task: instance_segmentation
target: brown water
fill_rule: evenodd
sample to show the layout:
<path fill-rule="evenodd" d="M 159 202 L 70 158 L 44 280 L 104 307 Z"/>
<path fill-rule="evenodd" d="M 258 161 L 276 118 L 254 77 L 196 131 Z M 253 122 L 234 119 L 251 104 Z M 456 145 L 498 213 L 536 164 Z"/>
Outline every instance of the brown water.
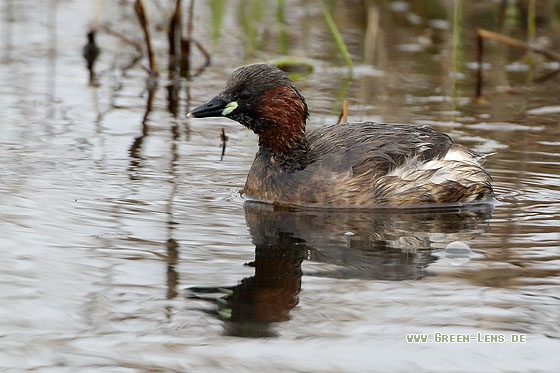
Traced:
<path fill-rule="evenodd" d="M 5 0 L 2 4 L 0 64 L 0 294 L 0 370 L 50 372 L 101 371 L 466 371 L 560 371 L 560 328 L 560 176 L 559 76 L 535 84 L 527 76 L 542 76 L 560 67 L 535 55 L 533 72 L 520 51 L 486 42 L 484 101 L 473 101 L 475 67 L 474 28 L 498 29 L 498 6 L 492 2 L 463 6 L 459 47 L 453 45 L 453 1 L 442 1 L 424 7 L 422 2 L 372 2 L 366 10 L 360 2 L 337 2 L 334 14 L 355 64 L 351 79 L 327 28 L 320 8 L 313 2 L 286 1 L 287 28 L 277 22 L 275 1 L 232 1 L 226 3 L 221 27 L 212 28 L 211 6 L 221 2 L 197 2 L 194 35 L 212 54 L 212 65 L 189 83 L 183 80 L 177 117 L 167 109 L 166 36 L 158 28 L 173 5 L 162 2 L 147 3 L 161 78 L 147 120 L 146 60 L 127 68 L 137 52 L 121 39 L 101 31 L 97 39 L 103 51 L 97 65 L 98 83 L 90 86 L 81 53 L 87 27 L 95 12 L 94 5 L 75 0 L 43 2 Z M 256 151 L 256 137 L 233 121 L 186 119 L 185 112 L 215 95 L 235 66 L 277 57 L 283 45 L 285 39 L 289 53 L 313 59 L 314 73 L 298 82 L 312 109 L 311 128 L 335 122 L 342 97 L 350 101 L 350 119 L 428 124 L 479 151 L 492 154 L 487 161 L 499 201 L 492 212 L 488 207 L 441 211 L 275 211 L 269 206 L 245 202 L 238 194 Z M 135 41 L 143 42 L 130 2 L 102 2 L 99 21 Z M 436 333 L 469 335 L 478 338 L 526 336 L 525 343 L 407 343 L 406 334 L 421 333 L 435 341 Z M 538 35 L 552 50 L 560 50 L 555 13 L 546 9 L 539 1 Z M 240 26 L 239 12 L 252 12 L 262 2 L 262 20 Z M 523 38 L 524 30 L 508 19 L 513 35 Z M 221 129 L 229 136 L 222 160 Z M 191 63 L 202 66 L 204 57 L 196 52 Z"/>

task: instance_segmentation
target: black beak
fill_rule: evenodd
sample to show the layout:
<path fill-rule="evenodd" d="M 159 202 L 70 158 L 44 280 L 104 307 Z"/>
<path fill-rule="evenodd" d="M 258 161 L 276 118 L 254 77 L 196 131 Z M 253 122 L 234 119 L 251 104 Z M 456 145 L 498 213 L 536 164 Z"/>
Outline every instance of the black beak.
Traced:
<path fill-rule="evenodd" d="M 189 117 L 199 118 L 212 117 L 219 117 L 223 115 L 222 114 L 228 103 L 222 99 L 217 96 L 211 100 L 203 105 L 199 106 L 192 110 L 186 115 Z"/>

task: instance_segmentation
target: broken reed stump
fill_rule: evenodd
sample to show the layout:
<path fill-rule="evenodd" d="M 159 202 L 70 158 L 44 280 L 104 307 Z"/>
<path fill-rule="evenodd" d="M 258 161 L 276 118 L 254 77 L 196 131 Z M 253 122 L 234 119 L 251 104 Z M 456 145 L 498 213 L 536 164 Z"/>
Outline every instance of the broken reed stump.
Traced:
<path fill-rule="evenodd" d="M 94 84 L 95 78 L 95 74 L 94 67 L 98 57 L 101 51 L 95 41 L 96 29 L 91 29 L 87 34 L 88 43 L 83 47 L 83 56 L 86 62 L 89 73 L 89 80 L 90 84 Z"/>
<path fill-rule="evenodd" d="M 550 59 L 560 62 L 560 54 L 549 50 L 539 45 L 522 41 L 497 33 L 483 29 L 477 29 L 477 61 L 478 65 L 476 89 L 476 98 L 480 98 L 482 94 L 482 71 L 483 49 L 483 40 L 486 39 L 494 40 L 513 47 L 523 49 L 527 51 L 541 54 Z"/>
<path fill-rule="evenodd" d="M 134 4 L 134 9 L 136 13 L 143 31 L 145 39 L 148 56 L 149 68 L 151 75 L 157 75 L 156 65 L 153 53 L 151 42 L 150 33 L 148 27 L 148 23 L 147 18 L 145 14 L 145 9 L 143 5 L 142 0 L 136 0 Z"/>
<path fill-rule="evenodd" d="M 169 21 L 168 39 L 169 47 L 168 74 L 169 82 L 167 86 L 168 96 L 168 110 L 175 118 L 178 114 L 179 102 L 179 93 L 181 85 L 180 78 L 180 61 L 183 57 L 181 51 L 181 40 L 182 18 L 182 14 L 181 10 L 182 0 L 177 0 L 176 3 L 175 9 Z"/>
<path fill-rule="evenodd" d="M 169 61 L 170 77 L 173 71 L 178 71 L 181 77 L 190 78 L 197 75 L 210 64 L 210 56 L 203 46 L 192 37 L 194 25 L 194 7 L 195 1 L 191 0 L 186 17 L 186 36 L 182 37 L 182 19 L 183 15 L 181 11 L 182 0 L 177 0 L 174 12 L 170 19 L 168 36 L 169 42 L 169 48 L 170 52 Z M 192 49 L 193 44 L 203 55 L 205 59 L 205 63 L 196 74 L 191 74 L 191 65 L 190 61 Z"/>
<path fill-rule="evenodd" d="M 228 137 L 225 132 L 224 128 L 222 128 L 221 131 L 220 137 L 222 144 L 222 150 L 221 157 L 220 161 L 222 161 L 225 155 L 226 148 L 226 144 L 229 138 Z"/>
<path fill-rule="evenodd" d="M 177 78 L 179 70 L 180 63 L 179 62 L 182 58 L 181 47 L 181 43 L 182 15 L 181 8 L 182 0 L 177 0 L 174 12 L 170 19 L 169 26 L 168 34 L 169 48 L 169 77 L 171 81 Z"/>
<path fill-rule="evenodd" d="M 181 68 L 181 73 L 183 77 L 191 78 L 197 76 L 211 64 L 211 57 L 208 51 L 193 37 L 194 21 L 194 6 L 195 0 L 191 0 L 189 7 L 189 9 L 186 27 L 186 38 L 182 40 L 182 52 L 183 56 Z M 190 64 L 190 60 L 192 49 L 192 44 L 196 47 L 204 57 L 205 61 L 204 64 L 199 67 L 195 73 L 190 73 L 191 68 Z"/>
<path fill-rule="evenodd" d="M 347 100 L 343 100 L 341 110 L 336 124 L 345 123 L 347 123 L 348 106 L 348 102 Z"/>

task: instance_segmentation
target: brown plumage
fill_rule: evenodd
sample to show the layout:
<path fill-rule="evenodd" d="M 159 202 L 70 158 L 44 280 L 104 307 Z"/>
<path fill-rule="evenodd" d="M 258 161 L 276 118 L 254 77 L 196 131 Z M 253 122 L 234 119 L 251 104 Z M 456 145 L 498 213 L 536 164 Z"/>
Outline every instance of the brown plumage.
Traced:
<path fill-rule="evenodd" d="M 423 205 L 437 203 L 456 203 L 490 201 L 493 195 L 490 177 L 481 165 L 482 156 L 452 141 L 450 137 L 425 126 L 379 124 L 370 122 L 335 125 L 304 132 L 308 111 L 304 98 L 284 72 L 273 66 L 258 64 L 243 67 L 235 71 L 226 83 L 225 89 L 209 102 L 191 111 L 188 116 L 199 118 L 217 116 L 224 116 L 239 122 L 259 135 L 259 149 L 248 175 L 243 193 L 250 197 L 269 202 L 300 205 L 333 206 Z"/>

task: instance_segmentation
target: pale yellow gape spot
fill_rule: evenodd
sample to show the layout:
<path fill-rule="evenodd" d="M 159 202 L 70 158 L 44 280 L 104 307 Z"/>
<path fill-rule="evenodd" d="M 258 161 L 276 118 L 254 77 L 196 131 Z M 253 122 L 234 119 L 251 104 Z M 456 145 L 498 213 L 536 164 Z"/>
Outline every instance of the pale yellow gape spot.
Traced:
<path fill-rule="evenodd" d="M 234 101 L 227 104 L 221 114 L 222 116 L 226 116 L 232 112 L 238 107 L 238 103 L 235 101 Z"/>

